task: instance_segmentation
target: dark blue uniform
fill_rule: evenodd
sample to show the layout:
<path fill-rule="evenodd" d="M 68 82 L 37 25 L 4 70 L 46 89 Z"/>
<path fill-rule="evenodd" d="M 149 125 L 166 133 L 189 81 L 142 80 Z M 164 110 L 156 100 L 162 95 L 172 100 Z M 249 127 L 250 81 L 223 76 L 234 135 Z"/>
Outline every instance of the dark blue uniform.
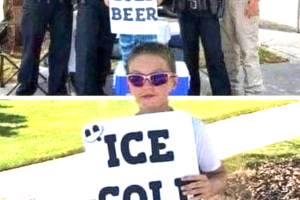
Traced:
<path fill-rule="evenodd" d="M 21 23 L 21 29 L 23 45 L 23 52 L 20 72 L 18 76 L 18 80 L 21 85 L 17 88 L 16 95 L 31 95 L 35 93 L 37 86 L 39 67 L 39 60 L 43 39 L 48 28 L 50 32 L 49 64 L 48 95 L 63 95 L 67 93 L 66 86 L 66 82 L 68 71 L 68 63 L 71 43 L 72 25 L 72 15 L 73 17 L 71 0 L 24 0 L 23 7 L 23 15 Z"/>
<path fill-rule="evenodd" d="M 210 79 L 210 83 L 213 95 L 231 95 L 230 84 L 227 71 L 225 67 L 224 58 L 221 45 L 221 41 L 219 21 L 217 15 L 213 15 L 210 10 L 206 10 L 200 11 L 196 9 L 190 8 L 195 5 L 191 3 L 196 1 L 187 0 L 186 9 L 178 14 L 181 35 L 183 42 L 184 59 L 187 65 L 191 77 L 190 84 L 189 95 L 200 95 L 200 91 L 199 60 L 199 36 L 201 37 L 201 41 L 204 49 L 208 74 Z"/>
<path fill-rule="evenodd" d="M 110 32 L 109 8 L 105 4 L 103 0 L 80 0 L 78 10 L 76 34 L 76 41 L 75 45 L 76 51 L 76 62 L 75 85 L 75 90 L 78 95 L 105 95 L 102 88 L 105 84 L 106 77 L 110 71 L 111 66 L 110 61 L 115 35 Z"/>

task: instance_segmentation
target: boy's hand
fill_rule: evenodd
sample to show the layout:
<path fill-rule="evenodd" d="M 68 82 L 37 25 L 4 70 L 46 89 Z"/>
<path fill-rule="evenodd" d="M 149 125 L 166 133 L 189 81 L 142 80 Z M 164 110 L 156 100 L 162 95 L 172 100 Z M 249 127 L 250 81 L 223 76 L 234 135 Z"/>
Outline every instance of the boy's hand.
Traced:
<path fill-rule="evenodd" d="M 213 189 L 212 184 L 206 175 L 199 175 L 201 174 L 197 175 L 186 176 L 182 178 L 181 177 L 181 181 L 185 181 L 192 182 L 181 187 L 181 189 L 183 193 L 183 195 L 190 196 L 189 200 L 200 200 L 204 198 L 209 198 L 213 196 Z"/>
<path fill-rule="evenodd" d="M 104 1 L 107 7 L 108 6 L 109 8 L 109 4 L 110 0 L 104 0 Z"/>
<path fill-rule="evenodd" d="M 259 0 L 249 0 L 248 3 L 248 4 L 245 9 L 245 14 L 244 12 L 245 16 L 247 16 L 248 18 L 252 18 L 251 17 L 259 15 Z"/>

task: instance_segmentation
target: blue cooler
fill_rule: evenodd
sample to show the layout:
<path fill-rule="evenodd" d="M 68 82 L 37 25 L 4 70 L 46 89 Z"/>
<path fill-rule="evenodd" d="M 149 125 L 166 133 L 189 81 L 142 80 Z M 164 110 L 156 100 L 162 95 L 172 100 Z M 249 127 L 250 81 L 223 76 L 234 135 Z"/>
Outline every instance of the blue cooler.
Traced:
<path fill-rule="evenodd" d="M 190 76 L 186 65 L 184 62 L 180 61 L 176 61 L 176 70 L 178 78 L 178 83 L 176 87 L 171 93 L 171 95 L 175 95 L 180 96 L 189 94 L 188 93 Z M 115 90 L 115 94 L 118 95 L 129 95 L 130 93 L 128 89 L 126 75 L 126 71 L 122 61 L 119 61 L 114 74 L 113 85 Z"/>

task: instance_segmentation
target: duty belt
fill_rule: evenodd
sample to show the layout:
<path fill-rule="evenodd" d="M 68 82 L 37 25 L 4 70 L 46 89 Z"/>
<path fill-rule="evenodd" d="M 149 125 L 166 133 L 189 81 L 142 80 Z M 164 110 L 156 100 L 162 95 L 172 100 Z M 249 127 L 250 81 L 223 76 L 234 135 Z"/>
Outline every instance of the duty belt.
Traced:
<path fill-rule="evenodd" d="M 47 4 L 50 4 L 50 0 L 46 0 Z M 59 3 L 63 3 L 64 0 L 59 0 Z M 37 0 L 38 3 L 41 3 L 41 0 Z"/>

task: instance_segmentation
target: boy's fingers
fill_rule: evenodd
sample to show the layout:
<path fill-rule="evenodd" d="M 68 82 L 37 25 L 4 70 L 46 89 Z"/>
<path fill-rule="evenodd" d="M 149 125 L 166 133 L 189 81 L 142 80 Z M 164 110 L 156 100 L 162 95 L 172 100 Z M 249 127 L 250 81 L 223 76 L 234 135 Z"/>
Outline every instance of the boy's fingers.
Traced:
<path fill-rule="evenodd" d="M 205 175 L 192 175 L 188 176 L 185 176 L 181 178 L 181 181 L 193 181 L 202 180 L 206 180 L 207 178 L 207 176 Z"/>

